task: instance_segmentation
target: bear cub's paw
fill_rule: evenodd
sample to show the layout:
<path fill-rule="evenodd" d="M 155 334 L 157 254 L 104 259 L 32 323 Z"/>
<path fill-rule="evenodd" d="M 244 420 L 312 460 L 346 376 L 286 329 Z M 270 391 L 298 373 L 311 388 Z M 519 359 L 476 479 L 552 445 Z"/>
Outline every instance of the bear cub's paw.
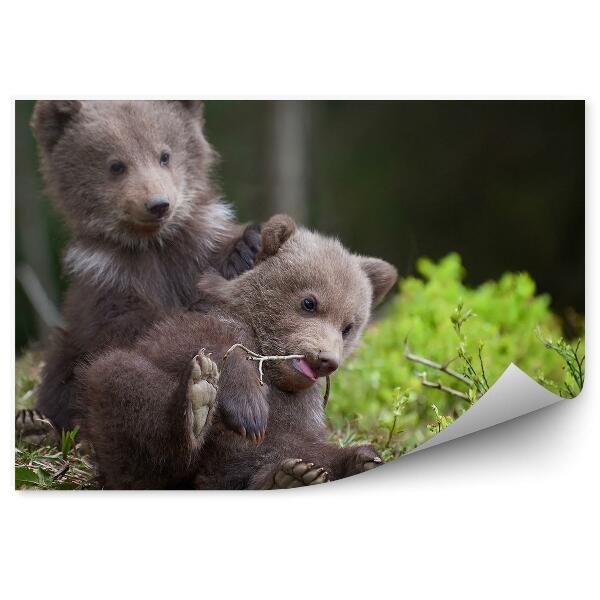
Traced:
<path fill-rule="evenodd" d="M 270 478 L 264 484 L 261 489 L 287 489 L 324 483 L 329 481 L 329 474 L 324 467 L 319 467 L 312 463 L 297 458 L 284 460 Z"/>
<path fill-rule="evenodd" d="M 244 389 L 242 395 L 224 394 L 220 397 L 219 411 L 224 422 L 228 429 L 235 432 L 256 445 L 260 445 L 264 441 L 269 415 L 269 408 L 266 396 L 267 388 L 256 385 Z"/>
<path fill-rule="evenodd" d="M 361 445 L 353 447 L 348 471 L 346 476 L 362 473 L 382 465 L 383 461 L 374 449 L 368 445 Z"/>
<path fill-rule="evenodd" d="M 193 433 L 196 438 L 200 439 L 208 428 L 214 412 L 216 396 L 218 387 L 219 371 L 215 362 L 202 349 L 192 360 L 192 368 L 188 384 L 187 397 L 191 405 L 193 417 Z"/>
<path fill-rule="evenodd" d="M 242 237 L 238 240 L 224 264 L 222 270 L 224 277 L 229 280 L 233 279 L 247 271 L 253 267 L 257 256 L 261 250 L 261 224 L 251 224 L 246 227 L 243 233 Z"/>
<path fill-rule="evenodd" d="M 15 424 L 16 438 L 22 443 L 37 446 L 54 443 L 57 439 L 57 432 L 49 420 L 41 413 L 35 409 L 24 409 L 18 411 L 15 418 Z"/>

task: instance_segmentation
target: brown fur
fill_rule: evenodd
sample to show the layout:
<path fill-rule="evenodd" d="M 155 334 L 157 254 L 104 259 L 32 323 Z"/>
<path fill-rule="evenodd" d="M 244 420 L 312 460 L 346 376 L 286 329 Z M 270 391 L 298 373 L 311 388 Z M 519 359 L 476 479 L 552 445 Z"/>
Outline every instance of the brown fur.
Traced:
<path fill-rule="evenodd" d="M 208 314 L 185 314 L 159 323 L 130 350 L 109 352 L 84 369 L 80 377 L 83 386 L 81 424 L 85 435 L 93 444 L 104 485 L 110 488 L 157 488 L 195 485 L 201 488 L 263 488 L 283 459 L 298 457 L 326 468 L 333 480 L 362 471 L 365 462 L 377 456 L 372 448 L 363 446 L 341 449 L 328 443 L 320 384 L 297 371 L 288 361 L 265 363 L 265 386 L 259 385 L 257 365 L 235 350 L 223 364 L 224 352 L 236 342 L 264 355 L 303 354 L 317 375 L 323 375 L 321 358 L 324 353 L 340 364 L 356 347 L 374 305 L 372 299 L 381 300 L 396 280 L 395 268 L 381 260 L 352 255 L 336 241 L 302 229 L 294 231 L 293 221 L 277 216 L 263 228 L 263 245 L 271 250 L 255 267 L 235 280 L 215 282 L 215 275 L 205 278 L 202 285 L 208 286 L 213 305 Z M 217 415 L 203 445 L 195 444 L 190 432 L 190 407 L 185 393 L 190 371 L 190 361 L 201 347 L 209 351 L 221 370 L 217 400 Z M 256 425 L 245 438 L 232 432 L 231 415 L 239 412 Z M 317 300 L 317 310 L 308 313 L 301 303 L 308 296 Z M 345 335 L 341 334 L 352 323 L 352 329 Z M 266 417 L 266 433 L 261 432 Z"/>
<path fill-rule="evenodd" d="M 60 429 L 73 427 L 74 371 L 79 362 L 109 347 L 125 347 L 132 344 L 150 325 L 199 301 L 196 285 L 199 276 L 209 267 L 214 267 L 230 278 L 252 266 L 261 239 L 254 228 L 242 230 L 213 190 L 210 173 L 216 155 L 203 135 L 202 103 L 193 101 L 39 101 L 35 107 L 32 124 L 40 149 L 42 169 L 47 188 L 72 229 L 73 239 L 66 252 L 63 267 L 72 280 L 64 305 L 65 330 L 58 332 L 49 349 L 37 406 Z M 149 208 L 156 197 L 169 204 L 167 213 L 155 216 Z M 120 160 L 125 172 L 116 175 L 110 168 Z"/>

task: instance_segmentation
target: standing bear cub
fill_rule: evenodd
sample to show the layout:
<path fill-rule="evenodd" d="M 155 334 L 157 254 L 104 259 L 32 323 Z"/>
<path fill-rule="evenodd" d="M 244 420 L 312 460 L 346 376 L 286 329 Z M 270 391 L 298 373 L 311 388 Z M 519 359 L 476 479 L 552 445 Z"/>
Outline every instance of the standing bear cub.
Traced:
<path fill-rule="evenodd" d="M 210 296 L 211 306 L 205 314 L 189 313 L 160 322 L 130 349 L 110 351 L 83 368 L 79 378 L 82 385 L 80 423 L 85 436 L 93 445 L 103 485 L 108 488 L 141 488 L 192 487 L 204 489 L 263 489 L 300 486 L 338 479 L 370 469 L 382 462 L 374 450 L 364 445 L 341 448 L 328 442 L 320 378 L 332 374 L 358 343 L 372 311 L 397 280 L 396 270 L 383 260 L 352 255 L 337 241 L 296 227 L 289 217 L 275 216 L 262 229 L 262 250 L 253 269 L 229 282 L 215 273 L 205 276 L 201 284 Z M 236 435 L 224 424 L 222 405 L 239 405 L 246 413 L 267 414 L 266 427 L 246 438 Z M 264 360 L 264 384 L 259 378 L 258 366 L 236 343 L 262 356 L 297 356 L 291 360 Z"/>
<path fill-rule="evenodd" d="M 198 299 L 196 283 L 208 267 L 218 268 L 227 279 L 251 267 L 260 242 L 259 233 L 251 228 L 245 230 L 235 222 L 227 206 L 220 201 L 211 181 L 211 170 L 216 155 L 203 134 L 202 102 L 193 101 L 37 101 L 31 124 L 39 145 L 42 169 L 47 189 L 74 233 L 64 257 L 64 268 L 71 281 L 64 305 L 65 328 L 57 333 L 47 353 L 37 407 L 59 429 L 72 429 L 75 388 L 74 374 L 77 364 L 108 348 L 128 346 L 151 325 L 170 314 L 185 310 Z M 19 414 L 16 426 L 26 429 L 32 416 L 31 411 Z M 230 414 L 233 428 L 247 421 L 245 414 Z"/>

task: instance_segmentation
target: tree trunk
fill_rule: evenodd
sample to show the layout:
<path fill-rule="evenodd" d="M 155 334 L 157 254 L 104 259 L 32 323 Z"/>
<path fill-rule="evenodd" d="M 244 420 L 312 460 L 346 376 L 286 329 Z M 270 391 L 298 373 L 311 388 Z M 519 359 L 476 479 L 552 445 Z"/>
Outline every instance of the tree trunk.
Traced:
<path fill-rule="evenodd" d="M 286 213 L 300 223 L 307 224 L 308 216 L 308 148 L 310 117 L 309 112 L 311 103 L 302 101 L 274 101 L 273 106 L 273 130 L 271 164 L 272 179 L 271 184 L 272 205 L 276 213 Z"/>

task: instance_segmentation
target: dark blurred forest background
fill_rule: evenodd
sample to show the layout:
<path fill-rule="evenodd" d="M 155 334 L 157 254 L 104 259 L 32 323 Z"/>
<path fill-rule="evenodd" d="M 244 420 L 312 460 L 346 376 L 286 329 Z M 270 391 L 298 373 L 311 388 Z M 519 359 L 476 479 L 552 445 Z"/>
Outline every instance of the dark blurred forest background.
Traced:
<path fill-rule="evenodd" d="M 306 225 L 337 236 L 354 251 L 382 257 L 396 264 L 402 276 L 413 274 L 416 259 L 424 255 L 437 260 L 452 251 L 460 253 L 468 273 L 467 282 L 473 286 L 508 271 L 528 271 L 538 284 L 538 292 L 551 294 L 553 309 L 560 315 L 571 309 L 584 313 L 585 103 L 578 101 L 208 101 L 205 109 L 207 137 L 223 157 L 217 174 L 225 197 L 234 205 L 240 220 L 263 220 L 275 212 L 287 212 Z M 33 101 L 16 101 L 16 343 L 17 353 L 44 339 L 57 317 L 56 311 L 67 283 L 60 277 L 60 255 L 69 235 L 42 190 L 35 143 L 29 127 Z"/>

